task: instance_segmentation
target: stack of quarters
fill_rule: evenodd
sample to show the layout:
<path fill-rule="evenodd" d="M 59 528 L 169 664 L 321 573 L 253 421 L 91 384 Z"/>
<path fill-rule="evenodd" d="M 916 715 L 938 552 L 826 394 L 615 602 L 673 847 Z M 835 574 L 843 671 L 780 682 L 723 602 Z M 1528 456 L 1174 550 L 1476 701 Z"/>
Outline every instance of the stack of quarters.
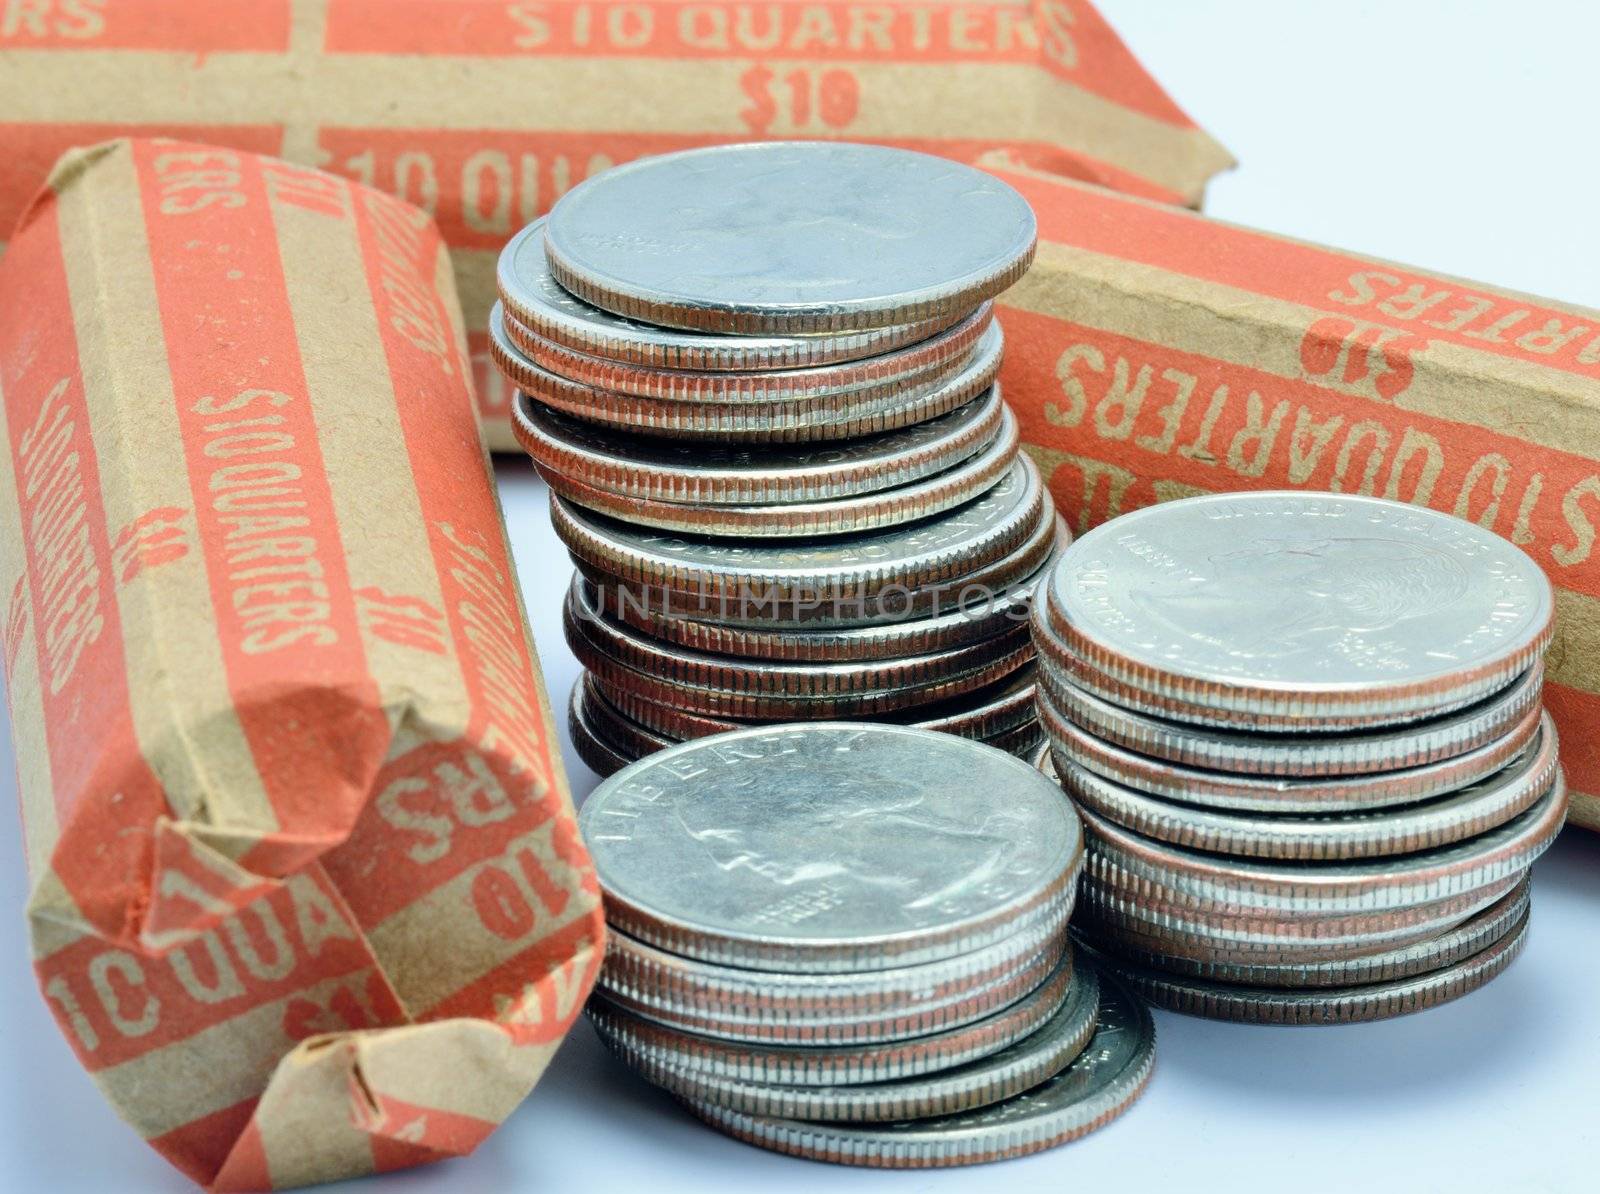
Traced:
<path fill-rule="evenodd" d="M 1114 1117 L 1141 1092 L 1153 1064 L 1154 1032 L 1141 1000 L 1074 950 L 1067 936 L 1084 855 L 1080 824 L 1062 793 L 1021 759 L 972 741 L 905 727 L 843 723 L 797 723 L 700 739 L 641 760 L 603 782 L 582 808 L 580 825 L 597 862 L 610 929 L 608 956 L 588 1012 L 604 1043 L 646 1079 L 670 1092 L 710 1125 L 765 1148 L 854 1165 L 921 1167 L 975 1163 L 1063 1144 Z"/>
<path fill-rule="evenodd" d="M 996 382 L 1004 341 L 990 301 L 1028 268 L 1036 239 L 1033 212 L 1011 187 L 967 166 L 908 151 L 830 142 L 727 146 L 648 159 L 606 173 L 566 194 L 547 218 L 522 229 L 502 253 L 490 330 L 498 365 L 517 386 L 516 433 L 550 487 L 553 524 L 578 566 L 564 611 L 568 641 L 587 671 L 571 695 L 572 732 L 583 758 L 604 775 L 670 743 L 750 725 L 795 719 L 867 718 L 947 731 L 1027 754 L 1038 745 L 1026 603 L 1066 536 Z"/>
<path fill-rule="evenodd" d="M 1139 990 L 1161 1005 L 1211 1017 L 1288 1023 L 1336 1022 L 1398 1015 L 1452 999 L 1489 981 L 1513 960 L 1527 932 L 1529 867 L 1558 834 L 1568 805 L 1554 729 L 1539 700 L 1554 608 L 1548 580 L 1521 549 L 1462 519 L 1381 499 L 1301 492 L 1204 496 L 1148 508 L 1106 523 L 1071 545 L 1041 587 L 1031 619 L 1041 662 L 1039 708 L 1049 747 L 1038 763 L 1057 776 L 1082 813 L 1089 845 L 1080 933 Z"/>

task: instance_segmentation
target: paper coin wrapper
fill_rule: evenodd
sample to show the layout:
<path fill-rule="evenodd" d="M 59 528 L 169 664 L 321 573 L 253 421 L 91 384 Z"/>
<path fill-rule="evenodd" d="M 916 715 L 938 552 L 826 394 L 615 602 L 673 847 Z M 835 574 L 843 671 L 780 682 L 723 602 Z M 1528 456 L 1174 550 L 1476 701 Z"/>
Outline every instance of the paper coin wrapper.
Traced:
<path fill-rule="evenodd" d="M 1001 171 L 1032 203 L 1040 223 L 1040 246 L 1032 270 L 1001 299 L 1007 349 L 1001 380 L 1030 451 L 1048 477 L 1061 513 L 1079 532 L 1139 505 L 1210 491 L 1289 487 L 1372 494 L 1451 512 L 1499 533 L 1525 549 L 1545 569 L 1557 591 L 1557 630 L 1547 661 L 1545 700 L 1558 726 L 1577 824 L 1600 826 L 1600 559 L 1595 550 L 1600 507 L 1600 313 L 1228 225 L 1192 213 L 1038 175 Z M 1374 628 L 1384 625 L 1382 594 L 1371 594 Z"/>
<path fill-rule="evenodd" d="M 220 1189 L 281 1187 L 406 1166 L 471 1151 L 527 1094 L 583 1003 L 604 949 L 598 887 L 581 845 L 473 411 L 451 273 L 437 230 L 422 212 L 377 191 L 270 158 L 169 140 L 106 143 L 65 156 L 20 224 L 0 265 L 0 384 L 7 444 L 0 495 L 6 663 L 32 890 L 29 910 L 38 981 L 69 1042 L 121 1115 L 186 1175 Z"/>
<path fill-rule="evenodd" d="M 174 0 L 26 0 L 0 9 L 0 238 L 65 149 L 123 134 L 172 135 L 277 155 L 359 180 L 416 203 L 435 217 L 452 250 L 476 374 L 476 392 L 492 448 L 516 451 L 509 423 L 511 391 L 489 359 L 485 327 L 494 295 L 494 260 L 505 241 L 579 180 L 620 161 L 707 144 L 770 138 L 837 138 L 902 145 L 978 164 L 1011 163 L 1178 203 L 1198 204 L 1206 179 L 1232 162 L 1224 149 L 1186 118 L 1087 0 L 929 0 L 925 3 L 567 2 L 508 3 L 497 0 Z"/>

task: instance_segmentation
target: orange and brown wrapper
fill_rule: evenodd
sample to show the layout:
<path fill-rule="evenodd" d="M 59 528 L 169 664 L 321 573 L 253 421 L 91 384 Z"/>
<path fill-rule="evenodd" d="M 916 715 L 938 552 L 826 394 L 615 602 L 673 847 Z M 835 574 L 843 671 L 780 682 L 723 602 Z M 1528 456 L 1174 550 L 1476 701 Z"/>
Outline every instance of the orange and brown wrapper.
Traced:
<path fill-rule="evenodd" d="M 1276 487 L 1371 494 L 1448 511 L 1494 531 L 1522 547 L 1544 568 L 1555 589 L 1558 627 L 1547 661 L 1546 702 L 1558 725 L 1576 823 L 1600 827 L 1600 557 L 1595 551 L 1600 515 L 1600 313 L 1213 221 L 1193 213 L 1031 173 L 999 171 L 1029 199 L 1040 220 L 1040 247 L 1032 271 L 1000 300 L 1008 348 L 1002 372 L 1005 393 L 1063 514 L 1079 532 L 1137 506 L 1203 492 Z"/>
<path fill-rule="evenodd" d="M 38 982 L 67 1039 L 118 1111 L 161 1153 L 196 1181 L 224 1189 L 282 1187 L 415 1164 L 472 1150 L 530 1090 L 581 1006 L 604 949 L 597 885 L 577 833 L 473 408 L 449 262 L 434 224 L 418 209 L 347 180 L 238 150 L 138 139 L 70 152 L 25 214 L 0 265 L 0 400 L 7 446 L 0 486 L 5 658 L 30 875 L 29 913 Z"/>
<path fill-rule="evenodd" d="M 434 216 L 452 250 L 474 364 L 479 406 L 492 448 L 515 449 L 509 423 L 510 390 L 488 357 L 486 330 L 497 252 L 512 233 L 589 175 L 631 158 L 716 143 L 771 138 L 837 138 L 900 145 L 983 165 L 1008 164 L 1096 183 L 1167 202 L 1197 204 L 1207 179 L 1232 160 L 1174 104 L 1087 0 L 896 0 L 890 3 L 651 0 L 639 3 L 442 0 L 23 0 L 0 8 L 0 238 L 63 150 L 120 135 L 169 135 L 267 153 L 353 178 L 411 201 Z"/>

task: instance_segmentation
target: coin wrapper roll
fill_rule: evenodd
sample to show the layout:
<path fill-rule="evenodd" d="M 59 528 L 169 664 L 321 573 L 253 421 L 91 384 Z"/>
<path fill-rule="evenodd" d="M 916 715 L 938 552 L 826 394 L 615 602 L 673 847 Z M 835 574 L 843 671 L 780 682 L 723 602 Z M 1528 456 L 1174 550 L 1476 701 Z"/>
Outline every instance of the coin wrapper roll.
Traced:
<path fill-rule="evenodd" d="M 752 4 L 737 0 L 611 4 L 566 0 L 535 4 L 477 0 L 150 0 L 136 5 L 13 3 L 0 27 L 0 106 L 8 150 L 0 159 L 0 239 L 65 148 L 113 136 L 192 126 L 191 138 L 271 154 L 333 171 L 419 204 L 434 215 L 451 250 L 477 375 L 480 410 L 493 448 L 511 451 L 511 390 L 490 361 L 485 321 L 494 298 L 494 258 L 509 234 L 541 214 L 569 187 L 618 163 L 695 146 L 753 139 L 829 138 L 903 145 L 970 163 L 1000 161 L 1176 203 L 1198 203 L 1207 179 L 1232 162 L 1227 152 L 1183 113 L 1087 0 L 931 0 L 921 3 Z"/>
<path fill-rule="evenodd" d="M 598 890 L 577 831 L 471 402 L 448 257 L 424 213 L 369 188 L 276 160 L 209 146 L 148 140 L 111 142 L 64 157 L 0 261 L 0 372 L 6 439 L 3 513 L 6 668 L 32 892 L 29 911 L 38 982 L 69 1043 L 121 1116 L 189 1177 L 219 1189 L 283 1187 L 396 1168 L 471 1151 L 531 1089 L 581 1006 L 604 949 Z"/>

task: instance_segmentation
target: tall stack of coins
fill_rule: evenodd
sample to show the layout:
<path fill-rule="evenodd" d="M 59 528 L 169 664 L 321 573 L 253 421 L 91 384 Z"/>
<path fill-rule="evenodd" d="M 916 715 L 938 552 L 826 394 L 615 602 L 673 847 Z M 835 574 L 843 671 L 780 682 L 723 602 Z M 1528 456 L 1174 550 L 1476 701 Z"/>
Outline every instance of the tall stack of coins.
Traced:
<path fill-rule="evenodd" d="M 1138 998 L 1075 953 L 1066 938 L 1084 851 L 1079 822 L 1057 788 L 1018 758 L 958 737 L 898 726 L 817 722 L 755 728 L 672 746 L 611 776 L 585 802 L 579 820 L 604 892 L 611 945 L 588 1013 L 602 1039 L 624 1061 L 717 1129 L 761 1146 L 796 1155 L 869 1166 L 928 1167 L 971 1163 L 1040 1150 L 1074 1139 L 1119 1114 L 1141 1092 L 1153 1064 L 1154 1029 Z"/>
<path fill-rule="evenodd" d="M 1031 617 L 1041 665 L 1039 704 L 1053 768 L 1084 816 L 1088 841 L 1081 932 L 1142 992 L 1168 1008 L 1227 1019 L 1319 1023 L 1390 1017 L 1452 999 L 1492 979 L 1514 959 L 1527 932 L 1529 868 L 1562 827 L 1567 803 L 1554 729 L 1539 704 L 1554 602 L 1547 580 L 1524 552 L 1475 525 L 1443 514 L 1372 498 L 1294 492 L 1205 496 L 1137 511 L 1095 529 L 1067 549 L 1042 587 Z"/>
<path fill-rule="evenodd" d="M 499 366 L 517 386 L 516 432 L 551 489 L 552 521 L 579 568 L 564 609 L 567 637 L 587 673 L 572 693 L 571 726 L 580 754 L 602 774 L 677 741 L 763 722 L 854 716 L 940 729 L 1026 754 L 1037 744 L 1026 601 L 1064 532 L 1034 466 L 1018 452 L 1018 428 L 996 382 L 1003 342 L 990 300 L 1028 268 L 1036 236 L 1033 214 L 1013 188 L 960 164 L 906 151 L 831 142 L 724 146 L 639 161 L 584 182 L 510 242 L 501 256 L 491 336 Z"/>

